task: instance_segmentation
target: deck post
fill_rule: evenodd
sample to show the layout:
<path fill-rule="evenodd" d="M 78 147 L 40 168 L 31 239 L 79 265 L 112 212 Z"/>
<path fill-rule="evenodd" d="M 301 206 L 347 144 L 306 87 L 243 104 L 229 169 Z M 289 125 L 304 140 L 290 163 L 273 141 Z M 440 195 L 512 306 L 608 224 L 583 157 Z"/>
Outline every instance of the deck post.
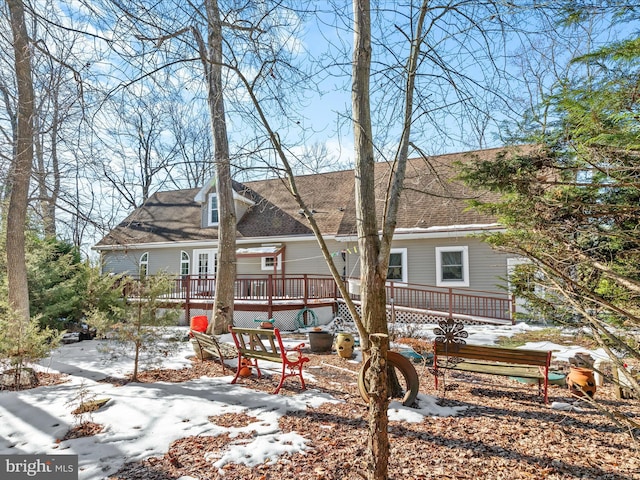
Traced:
<path fill-rule="evenodd" d="M 308 296 L 309 298 L 308 291 L 309 287 L 308 278 L 307 274 L 303 274 L 303 286 L 304 284 L 303 293 L 303 302 L 306 307 L 308 303 Z"/>
<path fill-rule="evenodd" d="M 389 295 L 389 300 L 391 308 L 391 323 L 394 324 L 396 319 L 395 317 L 394 296 L 395 298 L 394 282 L 390 282 Z"/>
<path fill-rule="evenodd" d="M 267 285 L 267 291 L 268 305 L 267 310 L 268 318 L 273 318 L 273 289 L 274 291 L 273 285 L 274 279 L 272 274 L 268 274 Z"/>
<path fill-rule="evenodd" d="M 191 286 L 191 282 L 192 280 L 191 275 L 187 275 L 186 287 L 185 294 L 185 314 L 186 318 L 185 319 L 188 324 L 190 324 L 190 312 L 191 306 L 190 308 Z"/>

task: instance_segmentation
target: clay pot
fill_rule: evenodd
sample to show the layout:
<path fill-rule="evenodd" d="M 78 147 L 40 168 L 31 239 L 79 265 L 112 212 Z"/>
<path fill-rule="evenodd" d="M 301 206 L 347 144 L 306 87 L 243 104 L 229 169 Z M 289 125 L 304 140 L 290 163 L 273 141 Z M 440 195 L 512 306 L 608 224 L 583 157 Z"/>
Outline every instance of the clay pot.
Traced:
<path fill-rule="evenodd" d="M 585 394 L 593 398 L 596 391 L 596 384 L 593 370 L 587 368 L 575 367 L 571 366 L 570 371 L 566 378 L 566 382 L 571 392 L 572 393 L 577 396 L 584 396 Z"/>
<path fill-rule="evenodd" d="M 348 333 L 338 333 L 336 340 L 336 350 L 338 354 L 341 358 L 349 358 L 349 359 L 353 356 L 354 338 L 352 334 Z"/>
<path fill-rule="evenodd" d="M 251 365 L 250 361 L 242 357 L 241 362 L 241 367 L 239 372 L 239 376 L 244 377 L 248 377 L 252 375 L 252 372 Z"/>

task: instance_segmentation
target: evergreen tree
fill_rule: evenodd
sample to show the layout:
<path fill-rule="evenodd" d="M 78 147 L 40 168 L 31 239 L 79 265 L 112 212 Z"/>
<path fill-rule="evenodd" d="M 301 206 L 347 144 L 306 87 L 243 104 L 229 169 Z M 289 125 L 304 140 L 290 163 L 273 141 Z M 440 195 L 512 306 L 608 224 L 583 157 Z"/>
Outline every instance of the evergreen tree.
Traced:
<path fill-rule="evenodd" d="M 41 323 L 56 328 L 64 328 L 67 322 L 78 322 L 82 317 L 82 308 L 86 292 L 86 274 L 85 270 L 88 266 L 82 263 L 78 250 L 71 245 L 51 238 L 42 239 L 31 233 L 27 236 L 27 267 L 30 296 L 30 312 L 41 317 Z"/>
<path fill-rule="evenodd" d="M 171 287 L 171 277 L 162 274 L 158 274 L 137 280 L 127 277 L 122 278 L 121 286 L 127 293 L 127 299 L 118 312 L 114 312 L 110 315 L 95 308 L 86 320 L 98 329 L 100 333 L 115 341 L 108 347 L 113 355 L 133 356 L 133 371 L 130 380 L 134 382 L 138 381 L 139 366 L 143 363 L 152 364 L 165 356 L 165 350 L 176 345 L 176 341 L 170 341 L 171 333 L 164 327 L 175 326 L 178 316 L 178 311 L 164 306 L 161 298 Z"/>
<path fill-rule="evenodd" d="M 640 327 L 640 309 L 637 300 L 640 289 L 640 115 L 640 38 L 631 38 L 574 60 L 588 67 L 584 78 L 567 80 L 560 93 L 548 97 L 547 102 L 556 119 L 552 127 L 518 139 L 527 144 L 495 160 L 462 166 L 462 177 L 470 184 L 500 193 L 500 201 L 475 203 L 475 207 L 497 214 L 508 228 L 507 232 L 489 237 L 488 241 L 499 249 L 520 254 L 532 260 L 531 264 L 522 266 L 515 277 L 516 293 L 529 300 L 529 307 L 550 318 L 592 328 L 595 338 L 619 366 L 619 355 L 640 360 L 640 352 L 636 339 L 627 331 Z M 640 396 L 640 386 L 629 376 L 636 393 Z"/>

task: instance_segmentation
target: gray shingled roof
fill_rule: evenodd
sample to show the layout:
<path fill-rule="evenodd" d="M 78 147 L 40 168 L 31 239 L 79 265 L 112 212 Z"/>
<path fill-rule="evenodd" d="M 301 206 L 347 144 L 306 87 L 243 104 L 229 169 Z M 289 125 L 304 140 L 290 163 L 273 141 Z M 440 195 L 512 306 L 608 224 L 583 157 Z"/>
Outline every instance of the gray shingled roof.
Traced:
<path fill-rule="evenodd" d="M 456 174 L 454 161 L 470 161 L 473 157 L 494 158 L 500 148 L 480 151 L 409 160 L 396 228 L 407 229 L 494 223 L 495 218 L 467 209 L 467 201 L 472 198 L 487 197 L 488 193 L 475 191 L 452 179 Z M 173 191 L 159 192 L 151 196 L 143 206 L 137 209 L 100 241 L 97 246 L 212 240 L 217 238 L 217 228 L 201 228 L 201 205 L 193 200 L 200 189 L 187 189 Z M 307 221 L 299 212 L 300 208 L 280 178 L 233 184 L 235 190 L 255 203 L 238 222 L 238 238 L 297 236 L 312 235 Z M 315 210 L 314 217 L 324 235 L 350 235 L 355 233 L 354 170 L 334 172 L 296 177 L 297 186 L 309 208 Z M 380 215 L 390 168 L 385 162 L 376 165 L 378 209 Z"/>

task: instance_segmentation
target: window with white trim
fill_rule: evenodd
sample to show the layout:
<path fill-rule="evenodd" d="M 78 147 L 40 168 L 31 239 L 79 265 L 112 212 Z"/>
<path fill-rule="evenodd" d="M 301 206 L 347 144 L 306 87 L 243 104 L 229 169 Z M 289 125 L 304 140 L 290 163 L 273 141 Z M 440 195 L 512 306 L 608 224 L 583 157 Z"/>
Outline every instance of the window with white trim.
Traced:
<path fill-rule="evenodd" d="M 454 247 L 436 247 L 436 285 L 447 287 L 469 287 L 469 281 L 468 246 L 456 246 Z"/>
<path fill-rule="evenodd" d="M 218 225 L 219 221 L 219 212 L 217 199 L 217 195 L 214 193 L 209 196 L 208 222 L 208 226 L 213 226 Z"/>
<path fill-rule="evenodd" d="M 140 278 L 146 277 L 148 273 L 149 252 L 146 252 L 141 255 L 139 262 L 139 274 Z"/>
<path fill-rule="evenodd" d="M 391 249 L 390 253 L 387 277 L 387 281 L 393 281 L 407 283 L 408 279 L 407 264 L 407 248 L 401 249 Z"/>
<path fill-rule="evenodd" d="M 192 270 L 194 275 L 198 275 L 199 278 L 206 278 L 209 276 L 215 276 L 217 269 L 217 250 L 213 249 L 197 249 L 193 251 L 193 260 Z"/>
<path fill-rule="evenodd" d="M 198 254 L 198 273 L 199 277 L 204 278 L 209 274 L 210 268 L 210 258 L 208 253 L 204 252 Z"/>
<path fill-rule="evenodd" d="M 184 251 L 181 251 L 180 268 L 180 275 L 185 276 L 189 275 L 190 271 L 190 258 L 188 253 Z"/>
<path fill-rule="evenodd" d="M 266 270 L 273 271 L 275 266 L 275 270 L 280 271 L 281 269 L 281 260 L 280 255 L 276 256 L 266 257 L 261 257 L 261 269 Z"/>

